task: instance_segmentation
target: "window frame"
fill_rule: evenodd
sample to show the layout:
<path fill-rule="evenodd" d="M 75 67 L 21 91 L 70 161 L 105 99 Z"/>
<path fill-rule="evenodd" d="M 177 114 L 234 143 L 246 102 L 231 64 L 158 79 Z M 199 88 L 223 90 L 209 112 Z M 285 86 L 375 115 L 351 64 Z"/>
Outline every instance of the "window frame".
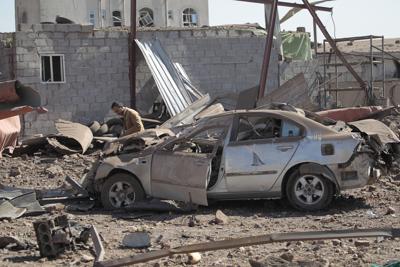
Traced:
<path fill-rule="evenodd" d="M 65 66 L 65 55 L 63 54 L 40 54 L 40 79 L 42 84 L 62 84 L 66 83 Z M 53 57 L 60 57 L 61 60 L 59 61 L 61 62 L 60 67 L 62 68 L 60 74 L 61 72 L 62 79 L 63 77 L 62 81 L 54 81 L 54 76 L 53 61 Z M 43 81 L 43 63 L 42 58 L 45 57 L 50 57 L 50 74 L 52 81 Z"/>
<path fill-rule="evenodd" d="M 122 27 L 123 25 L 123 21 L 122 12 L 119 10 L 115 10 L 113 11 L 112 11 L 111 15 L 112 19 L 112 23 L 113 27 Z M 116 12 L 119 12 L 120 18 L 119 16 L 119 20 L 120 21 L 116 21 L 117 18 L 118 20 L 118 17 L 116 16 L 114 16 L 115 11 Z M 121 24 L 118 26 L 114 24 L 117 23 L 116 22 Z"/>
<path fill-rule="evenodd" d="M 95 26 L 96 24 L 96 12 L 93 10 L 89 10 L 88 19 L 89 24 Z M 93 23 L 91 23 L 91 17 L 93 14 Z"/>
<path fill-rule="evenodd" d="M 155 27 L 154 16 L 154 10 L 150 8 L 146 7 L 142 8 L 138 11 L 138 26 L 141 27 Z M 146 12 L 152 20 L 152 25 L 148 26 L 149 25 L 140 25 L 141 19 L 146 16 L 143 16 L 142 18 L 141 13 Z"/>
<path fill-rule="evenodd" d="M 259 113 L 243 113 L 235 115 L 232 127 L 232 130 L 229 142 L 229 146 L 242 145 L 262 143 L 275 143 L 290 142 L 294 142 L 298 141 L 302 139 L 306 136 L 306 131 L 305 127 L 297 122 L 283 116 L 277 114 Z M 285 120 L 290 122 L 299 127 L 300 132 L 300 136 L 284 137 L 277 137 L 261 139 L 254 139 L 237 141 L 237 137 L 239 132 L 239 125 L 241 117 L 268 117 L 271 119 L 277 119 L 283 121 Z M 282 129 L 280 129 L 280 133 L 282 134 Z"/>
<path fill-rule="evenodd" d="M 193 7 L 190 7 L 183 9 L 182 14 L 182 26 L 185 27 L 199 27 L 199 14 L 196 9 L 192 8 Z M 192 17 L 193 15 L 194 13 L 196 16 L 196 24 L 193 24 L 193 22 L 185 22 L 185 17 L 190 16 Z M 191 13 L 185 14 L 185 11 L 187 10 L 191 11 Z M 187 24 L 189 25 L 184 25 Z"/>

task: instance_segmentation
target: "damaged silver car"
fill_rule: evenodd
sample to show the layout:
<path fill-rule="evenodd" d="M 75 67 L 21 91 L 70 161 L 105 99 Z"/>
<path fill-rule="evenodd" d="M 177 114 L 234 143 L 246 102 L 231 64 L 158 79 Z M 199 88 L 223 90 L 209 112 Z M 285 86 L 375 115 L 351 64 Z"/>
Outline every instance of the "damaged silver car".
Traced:
<path fill-rule="evenodd" d="M 365 126 L 366 122 L 350 125 L 337 123 L 327 126 L 305 116 L 304 112 L 296 112 L 284 110 L 259 109 L 248 111 L 218 111 L 216 115 L 208 115 L 184 127 L 170 129 L 162 128 L 147 131 L 120 139 L 108 146 L 102 158 L 94 165 L 92 171 L 84 178 L 84 184 L 91 193 L 98 196 L 105 208 L 111 209 L 131 206 L 137 201 L 150 197 L 188 202 L 201 205 L 208 205 L 208 200 L 259 199 L 273 199 L 286 198 L 292 206 L 298 209 L 311 211 L 325 208 L 331 203 L 335 195 L 344 190 L 362 187 L 375 181 L 390 161 L 387 155 L 391 155 L 400 141 L 395 134 L 389 135 L 390 129 L 377 121 L 369 122 L 379 128 L 379 133 L 369 134 Z"/>

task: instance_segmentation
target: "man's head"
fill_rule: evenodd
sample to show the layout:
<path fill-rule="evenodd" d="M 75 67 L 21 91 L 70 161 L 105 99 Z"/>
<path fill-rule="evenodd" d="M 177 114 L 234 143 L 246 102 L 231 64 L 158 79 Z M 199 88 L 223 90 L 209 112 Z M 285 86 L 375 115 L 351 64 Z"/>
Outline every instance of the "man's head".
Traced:
<path fill-rule="evenodd" d="M 117 102 L 113 102 L 111 108 L 115 113 L 119 115 L 123 115 L 124 107 L 122 103 Z"/>

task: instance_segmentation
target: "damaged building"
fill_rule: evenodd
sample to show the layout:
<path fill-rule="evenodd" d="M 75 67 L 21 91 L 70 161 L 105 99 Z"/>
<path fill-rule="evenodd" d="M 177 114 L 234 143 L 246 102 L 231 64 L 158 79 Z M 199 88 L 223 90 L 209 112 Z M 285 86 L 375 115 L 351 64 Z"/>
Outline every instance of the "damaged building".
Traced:
<path fill-rule="evenodd" d="M 20 30 L 29 29 L 33 24 L 48 23 L 55 23 L 56 17 L 59 16 L 58 20 L 62 22 L 67 18 L 75 23 L 92 25 L 96 28 L 118 27 L 123 26 L 130 26 L 131 14 L 131 1 L 127 0 L 83 0 L 79 1 L 61 0 L 16 0 L 15 10 L 16 14 L 16 29 Z M 209 25 L 208 0 L 197 1 L 195 0 L 187 0 L 183 1 L 175 0 L 146 0 L 137 2 L 137 11 L 138 25 L 142 27 L 193 27 Z"/>
<path fill-rule="evenodd" d="M 42 96 L 44 106 L 50 110 L 48 114 L 37 116 L 25 116 L 25 135 L 40 133 L 49 133 L 54 131 L 54 120 L 59 119 L 77 121 L 85 123 L 95 120 L 103 120 L 109 111 L 111 101 L 116 100 L 128 104 L 130 97 L 128 41 L 128 30 L 93 30 L 93 26 L 70 24 L 35 24 L 30 31 L 20 31 L 11 35 L 15 46 L 15 77 L 23 83 L 38 90 Z M 233 94 L 258 85 L 262 62 L 262 55 L 265 44 L 265 31 L 254 27 L 240 26 L 231 27 L 217 27 L 181 29 L 143 29 L 138 32 L 138 39 L 145 40 L 158 39 L 173 61 L 181 64 L 196 88 L 212 96 Z M 142 114 L 150 113 L 152 106 L 158 95 L 153 78 L 143 57 L 138 49 L 137 60 L 137 107 Z M 268 91 L 279 87 L 279 61 L 277 53 L 272 53 L 270 74 L 267 86 Z M 0 37 L 10 38 L 8 34 Z"/>

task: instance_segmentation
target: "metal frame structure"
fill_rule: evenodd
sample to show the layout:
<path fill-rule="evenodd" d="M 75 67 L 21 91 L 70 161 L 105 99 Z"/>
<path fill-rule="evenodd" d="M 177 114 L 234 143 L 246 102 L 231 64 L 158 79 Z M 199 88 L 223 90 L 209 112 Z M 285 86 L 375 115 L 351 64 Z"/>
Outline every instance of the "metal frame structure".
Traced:
<path fill-rule="evenodd" d="M 291 3 L 275 0 L 236 0 L 240 1 L 264 4 L 272 4 L 271 16 L 271 20 L 268 31 L 267 38 L 263 60 L 262 70 L 260 80 L 258 99 L 264 96 L 265 92 L 266 83 L 268 76 L 269 64 L 273 43 L 273 37 L 278 6 L 293 7 L 304 9 L 308 9 L 314 20 L 314 23 L 319 26 L 320 29 L 339 57 L 360 84 L 361 87 L 367 89 L 366 85 L 339 51 L 334 42 L 316 13 L 316 11 L 326 11 L 331 12 L 332 8 L 313 5 L 308 2 L 308 0 L 302 0 L 304 4 Z M 137 0 L 131 0 L 131 31 L 129 41 L 130 49 L 130 81 L 131 107 L 135 108 L 136 104 L 136 47 L 135 43 L 136 33 L 136 6 Z"/>
<path fill-rule="evenodd" d="M 359 63 L 360 64 L 366 63 L 370 64 L 370 77 L 368 85 L 368 90 L 366 93 L 366 104 L 370 104 L 374 97 L 374 93 L 375 89 L 382 89 L 381 97 L 384 97 L 385 87 L 385 61 L 384 40 L 384 36 L 376 36 L 370 35 L 368 36 L 359 36 L 355 37 L 343 38 L 334 39 L 335 44 L 346 42 L 352 42 L 369 40 L 370 45 L 369 54 L 364 57 L 368 57 L 368 61 Z M 330 63 L 330 52 L 327 60 L 327 51 L 326 44 L 327 40 L 323 40 L 323 54 L 324 80 L 330 80 L 323 84 L 323 93 L 325 101 L 325 107 L 326 105 L 326 99 L 329 92 L 335 92 L 335 97 L 336 105 L 337 107 L 338 96 L 338 92 L 343 91 L 360 91 L 360 88 L 339 88 L 339 78 L 338 67 L 343 65 L 337 62 L 337 54 L 335 54 L 334 63 Z M 375 80 L 374 77 L 374 64 L 382 64 L 383 68 L 382 83 L 382 87 L 375 88 L 374 85 Z M 335 74 L 333 78 L 328 75 L 327 68 L 332 65 L 335 67 Z M 377 39 L 381 39 L 381 47 L 374 46 L 373 41 Z M 335 88 L 330 88 L 331 81 L 335 81 Z M 374 49 L 379 51 L 379 55 L 374 53 Z M 376 60 L 377 56 L 381 59 Z M 359 56 L 365 56 L 363 55 L 356 55 Z M 348 63 L 351 65 L 353 63 Z"/>

